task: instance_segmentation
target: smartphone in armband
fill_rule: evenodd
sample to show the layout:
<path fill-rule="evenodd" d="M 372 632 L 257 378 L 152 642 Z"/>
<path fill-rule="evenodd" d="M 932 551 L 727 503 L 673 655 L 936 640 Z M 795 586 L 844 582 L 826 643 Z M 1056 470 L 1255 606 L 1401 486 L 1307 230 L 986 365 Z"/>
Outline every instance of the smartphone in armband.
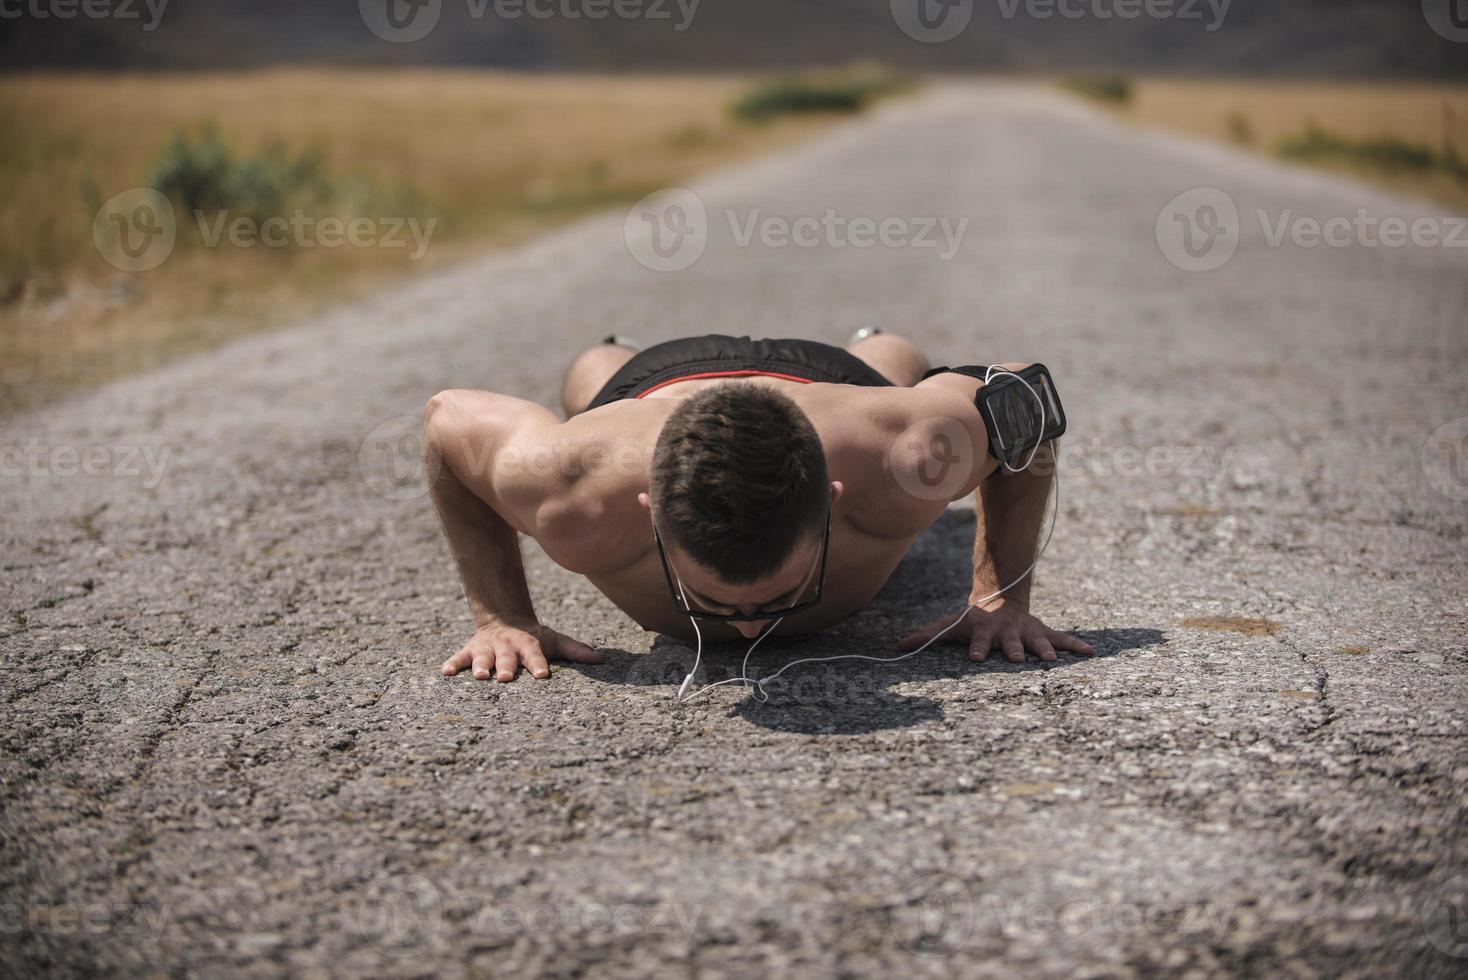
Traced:
<path fill-rule="evenodd" d="M 1012 375 L 999 375 L 976 392 L 975 402 L 987 430 L 991 454 L 1010 470 L 1017 470 L 1028 461 L 1038 445 L 1063 434 L 1066 428 L 1066 417 L 1048 370 L 1043 364 L 1034 364 Z"/>

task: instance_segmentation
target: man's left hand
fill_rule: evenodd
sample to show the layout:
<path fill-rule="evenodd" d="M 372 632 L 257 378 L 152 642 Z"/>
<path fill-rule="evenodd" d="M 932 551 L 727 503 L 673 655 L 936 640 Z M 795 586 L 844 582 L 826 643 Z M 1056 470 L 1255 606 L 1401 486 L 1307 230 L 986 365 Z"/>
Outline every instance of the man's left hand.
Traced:
<path fill-rule="evenodd" d="M 1020 606 L 998 598 L 980 607 L 969 609 L 961 622 L 944 633 L 939 643 L 967 643 L 971 660 L 983 662 L 993 649 L 1001 649 L 1010 663 L 1024 662 L 1027 651 L 1048 662 L 1057 660 L 1057 650 L 1089 656 L 1095 652 L 1092 646 L 1068 634 L 1050 629 Z M 926 625 L 904 637 L 898 644 L 899 650 L 915 650 L 958 618 L 955 612 Z"/>

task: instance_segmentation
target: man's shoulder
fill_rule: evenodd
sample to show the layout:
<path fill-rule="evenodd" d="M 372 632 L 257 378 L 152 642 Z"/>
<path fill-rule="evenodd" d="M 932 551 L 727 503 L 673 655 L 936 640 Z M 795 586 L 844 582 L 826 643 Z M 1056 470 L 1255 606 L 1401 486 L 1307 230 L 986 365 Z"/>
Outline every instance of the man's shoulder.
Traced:
<path fill-rule="evenodd" d="M 802 405 L 831 451 L 850 450 L 885 453 L 904 435 L 913 431 L 956 426 L 967 433 L 982 424 L 971 398 L 950 388 L 931 386 L 907 387 L 863 387 L 844 385 L 811 385 Z"/>
<path fill-rule="evenodd" d="M 620 567 L 639 558 L 651 534 L 642 532 L 647 519 L 637 497 L 648 489 L 650 466 L 661 414 L 659 407 L 617 403 L 596 411 L 520 433 L 496 457 L 496 472 L 530 517 L 527 530 L 553 559 L 574 572 L 589 573 Z"/>
<path fill-rule="evenodd" d="M 808 411 L 826 446 L 832 478 L 844 482 L 853 525 L 865 533 L 884 538 L 900 538 L 916 534 L 939 517 L 948 503 L 972 493 L 987 454 L 987 442 L 980 442 L 983 427 L 971 400 L 948 387 L 921 387 L 861 388 L 822 386 L 832 390 L 811 393 Z"/>

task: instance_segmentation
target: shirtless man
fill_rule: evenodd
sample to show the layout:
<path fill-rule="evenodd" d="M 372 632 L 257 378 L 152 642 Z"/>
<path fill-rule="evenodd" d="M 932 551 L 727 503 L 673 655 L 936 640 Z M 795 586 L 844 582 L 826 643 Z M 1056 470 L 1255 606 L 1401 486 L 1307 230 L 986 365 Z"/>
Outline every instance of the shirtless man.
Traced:
<path fill-rule="evenodd" d="M 444 391 L 425 408 L 425 461 L 431 493 L 461 573 L 476 631 L 441 668 L 448 677 L 470 667 L 477 679 L 511 682 L 520 670 L 547 679 L 550 659 L 599 664 L 601 653 L 539 621 L 522 566 L 519 535 L 533 536 L 554 562 L 585 577 L 643 628 L 692 640 L 691 614 L 709 641 L 756 637 L 778 619 L 778 634 L 821 630 L 869 604 L 921 531 L 939 518 L 949 502 L 977 492 L 978 521 L 969 604 L 1018 578 L 1034 559 L 1053 470 L 1053 442 L 1040 448 L 1040 466 L 1009 475 L 988 452 L 988 436 L 973 400 L 982 380 L 941 369 L 934 373 L 915 344 L 895 334 L 862 330 L 846 350 L 816 342 L 706 336 L 673 341 L 640 352 L 612 339 L 577 356 L 565 376 L 562 393 L 565 421 L 541 405 L 485 391 Z M 1093 652 L 1087 643 L 1048 628 L 1028 612 L 1029 577 L 1003 595 L 969 611 L 941 640 L 964 643 L 979 662 L 997 647 L 1011 662 Z M 913 650 L 957 618 L 963 606 L 956 595 L 953 611 L 902 638 L 898 649 Z"/>

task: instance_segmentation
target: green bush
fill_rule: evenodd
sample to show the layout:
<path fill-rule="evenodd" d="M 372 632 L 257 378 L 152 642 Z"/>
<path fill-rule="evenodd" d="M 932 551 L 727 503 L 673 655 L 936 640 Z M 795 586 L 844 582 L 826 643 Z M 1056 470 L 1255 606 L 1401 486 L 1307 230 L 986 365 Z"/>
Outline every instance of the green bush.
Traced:
<path fill-rule="evenodd" d="M 1104 77 L 1084 77 L 1068 79 L 1064 84 L 1066 88 L 1081 95 L 1101 101 L 1123 104 L 1130 101 L 1132 94 L 1132 82 L 1124 76 L 1106 76 Z"/>
<path fill-rule="evenodd" d="M 212 127 L 205 127 L 196 139 L 184 131 L 176 133 L 153 164 L 147 184 L 183 207 L 186 212 L 224 210 L 259 220 L 282 213 L 289 207 L 325 203 L 332 195 L 332 187 L 317 157 L 309 153 L 293 157 L 277 144 L 252 157 L 237 158 Z"/>
<path fill-rule="evenodd" d="M 733 114 L 744 121 L 762 123 L 784 115 L 814 113 L 858 113 L 878 99 L 910 87 L 908 80 L 886 72 L 869 72 L 849 75 L 794 76 L 775 79 L 759 85 L 736 102 L 732 108 Z"/>
<path fill-rule="evenodd" d="M 1380 137 L 1355 141 L 1326 131 L 1311 123 L 1303 134 L 1283 140 L 1277 148 L 1278 156 L 1309 161 L 1330 160 L 1373 167 L 1377 169 L 1431 171 L 1439 167 L 1451 171 L 1453 161 L 1448 157 L 1441 158 L 1429 147 L 1404 141 L 1394 137 Z"/>

